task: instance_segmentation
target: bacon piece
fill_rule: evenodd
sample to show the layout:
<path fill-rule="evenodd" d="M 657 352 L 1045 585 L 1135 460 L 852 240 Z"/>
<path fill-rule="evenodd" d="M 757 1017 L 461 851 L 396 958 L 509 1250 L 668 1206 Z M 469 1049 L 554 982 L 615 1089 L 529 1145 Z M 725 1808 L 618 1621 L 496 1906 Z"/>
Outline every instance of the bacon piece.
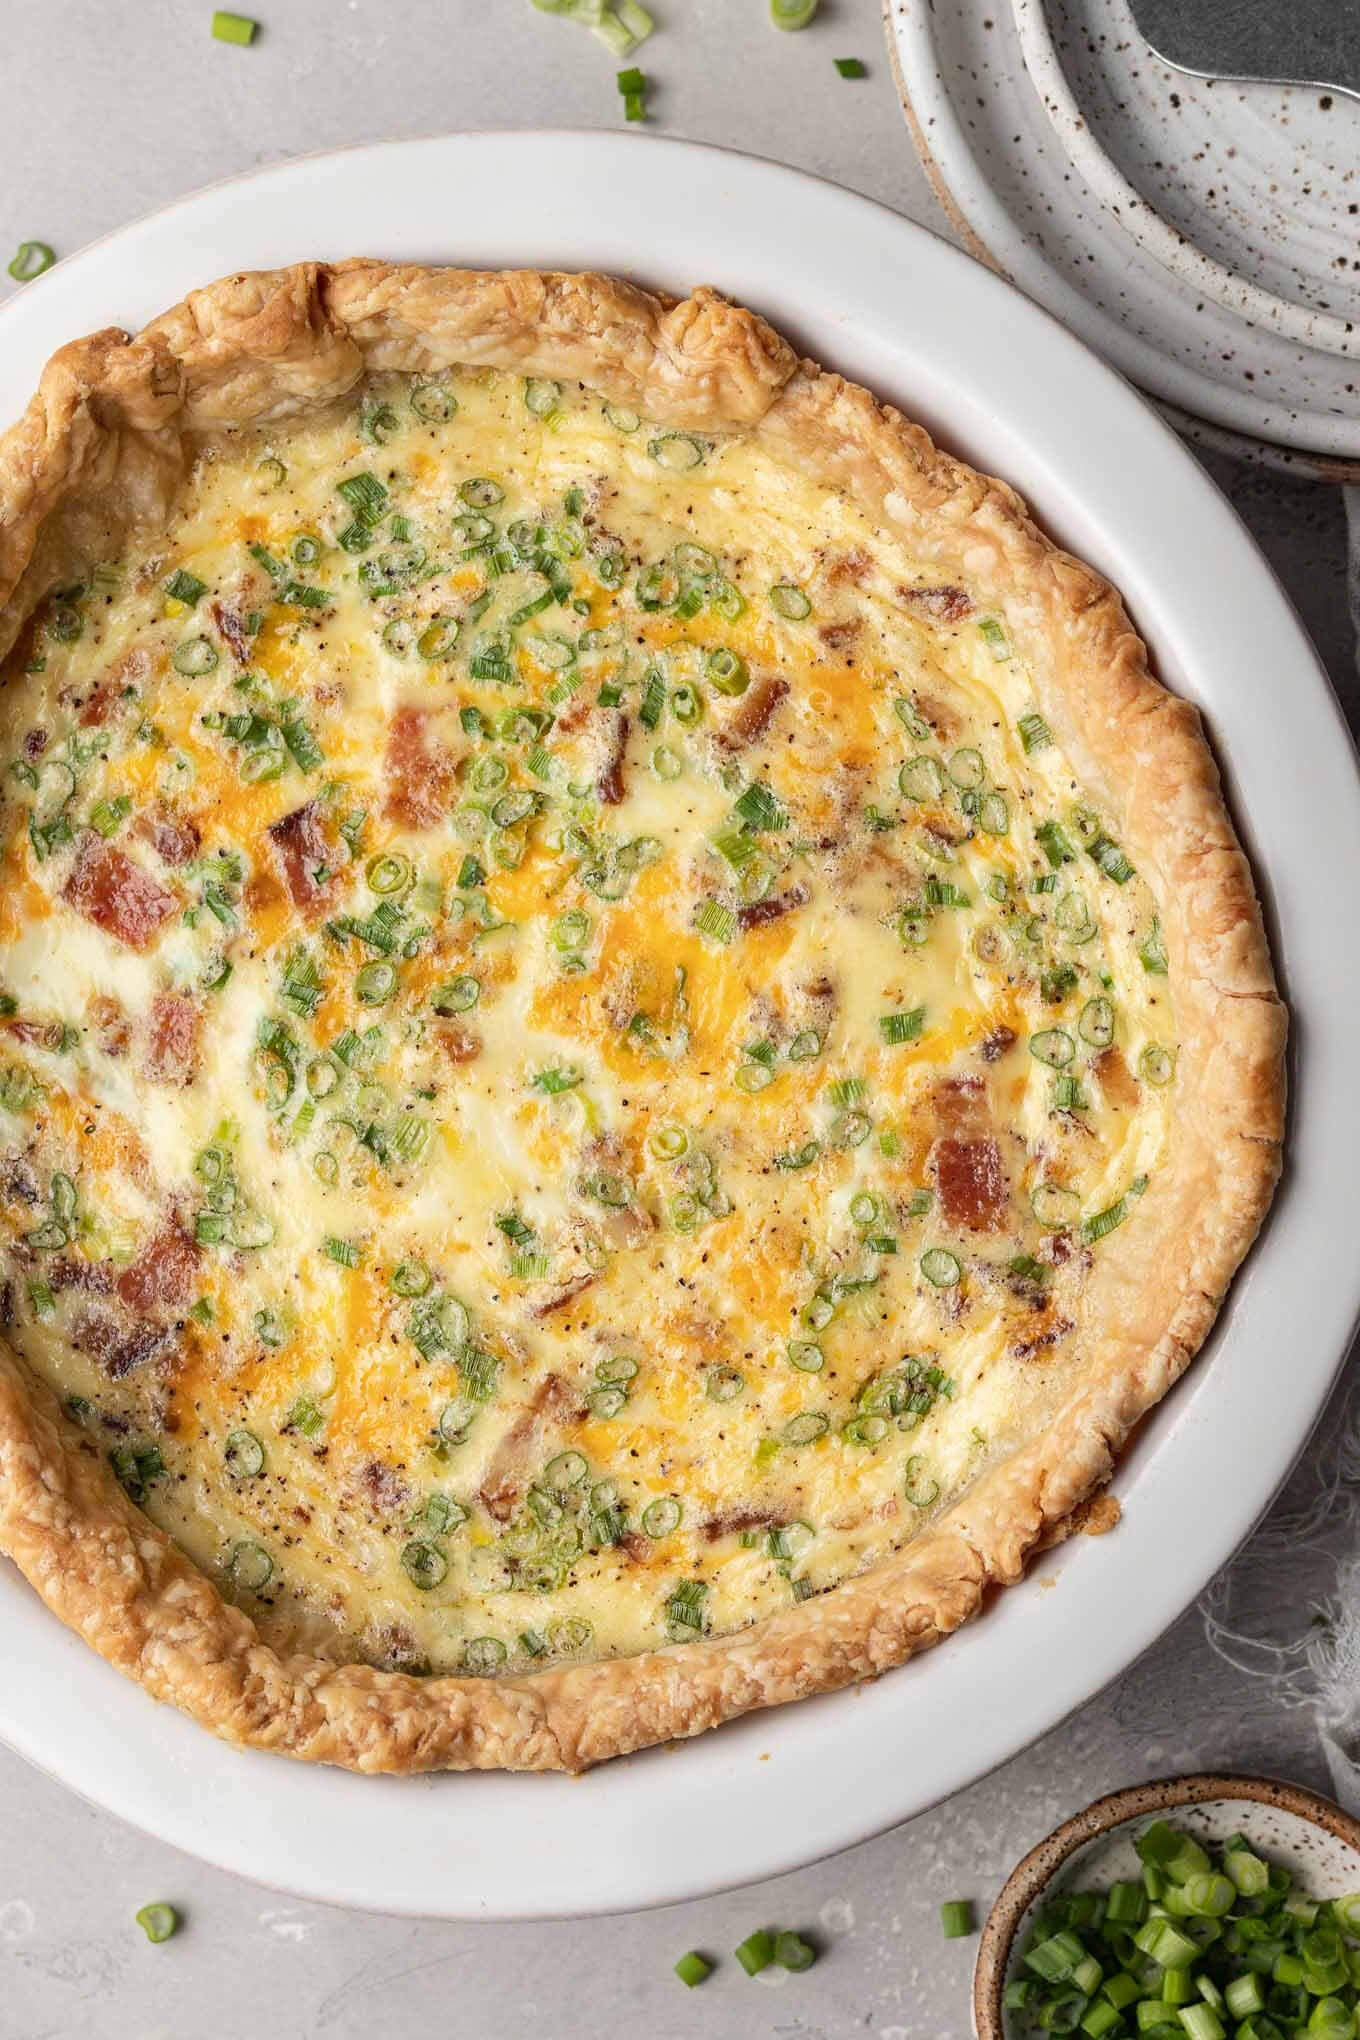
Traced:
<path fill-rule="evenodd" d="M 1139 1102 L 1141 1095 L 1140 1087 L 1118 1047 L 1109 1046 L 1093 1059 L 1092 1067 L 1099 1081 L 1104 1098 L 1118 1109 L 1133 1110 Z"/>
<path fill-rule="evenodd" d="M 251 641 L 245 630 L 243 614 L 230 605 L 215 598 L 210 605 L 212 615 L 217 627 L 239 664 L 249 665 L 251 652 Z"/>
<path fill-rule="evenodd" d="M 120 1379 L 162 1351 L 174 1337 L 174 1328 L 144 1320 L 128 1327 L 108 1311 L 81 1312 L 72 1323 L 71 1339 L 76 1348 L 92 1355 L 112 1381 Z"/>
<path fill-rule="evenodd" d="M 165 864 L 175 867 L 181 866 L 191 861 L 200 848 L 201 836 L 197 826 L 191 819 L 174 817 L 167 809 L 158 808 L 140 816 L 135 826 L 137 835 L 150 844 Z"/>
<path fill-rule="evenodd" d="M 598 1278 L 594 1272 L 586 1272 L 560 1284 L 531 1306 L 528 1315 L 535 1320 L 542 1320 L 560 1310 L 565 1308 L 594 1284 Z"/>
<path fill-rule="evenodd" d="M 701 1526 L 706 1541 L 713 1542 L 723 1535 L 738 1534 L 751 1529 L 761 1528 L 765 1529 L 781 1527 L 788 1521 L 787 1514 L 779 1509 L 750 1507 L 725 1511 L 706 1520 Z"/>
<path fill-rule="evenodd" d="M 953 711 L 945 704 L 933 697 L 917 691 L 913 697 L 916 710 L 932 727 L 939 738 L 947 739 L 958 733 L 958 721 Z"/>
<path fill-rule="evenodd" d="M 107 1056 L 117 1058 L 126 1053 L 131 1041 L 131 1027 L 124 1009 L 119 1001 L 110 995 L 97 994 L 90 999 L 87 1011 L 88 1024 L 97 1032 L 99 1049 Z"/>
<path fill-rule="evenodd" d="M 848 552 L 833 559 L 825 569 L 825 578 L 831 585 L 858 584 L 872 564 L 872 557 L 863 547 L 855 546 Z"/>
<path fill-rule="evenodd" d="M 404 706 L 396 711 L 389 728 L 385 764 L 387 780 L 386 814 L 407 829 L 428 829 L 444 818 L 454 791 L 456 766 L 454 758 L 443 746 L 430 744 L 426 737 L 430 711 Z"/>
<path fill-rule="evenodd" d="M 1002 1225 L 1009 1193 L 999 1146 L 995 1139 L 965 1139 L 949 1137 L 936 1141 L 933 1153 L 937 1189 L 944 1215 L 949 1225 L 994 1232 Z"/>
<path fill-rule="evenodd" d="M 829 650 L 840 652 L 849 650 L 860 634 L 861 623 L 857 620 L 820 626 L 818 634 L 821 640 Z"/>
<path fill-rule="evenodd" d="M 475 1059 L 481 1052 L 483 1044 L 481 1038 L 475 1031 L 459 1026 L 450 1026 L 437 1030 L 440 1047 L 452 1062 L 460 1065 Z"/>
<path fill-rule="evenodd" d="M 331 846 L 322 825 L 320 804 L 313 800 L 270 826 L 268 831 L 282 875 L 294 905 L 309 914 L 325 907 L 334 881 Z M 328 874 L 324 879 L 316 875 L 323 870 Z"/>
<path fill-rule="evenodd" d="M 614 711 L 608 752 L 597 776 L 596 785 L 597 798 L 605 805 L 619 805 L 625 797 L 626 789 L 623 774 L 623 768 L 630 727 L 629 717 L 625 713 Z"/>
<path fill-rule="evenodd" d="M 174 1222 L 157 1233 L 133 1262 L 119 1274 L 114 1285 L 119 1298 L 128 1310 L 144 1317 L 159 1311 L 178 1311 L 188 1304 L 197 1276 L 198 1249 L 193 1239 Z"/>
<path fill-rule="evenodd" d="M 73 869 L 63 890 L 63 897 L 82 916 L 132 948 L 144 949 L 169 915 L 177 909 L 176 897 L 118 848 L 91 830 L 81 834 Z"/>
<path fill-rule="evenodd" d="M 191 1083 L 197 1072 L 201 1010 L 194 1001 L 183 995 L 171 992 L 156 994 L 150 1012 L 148 1046 L 144 1064 L 145 1073 L 152 1082 L 180 1085 Z"/>
<path fill-rule="evenodd" d="M 0 1192 L 6 1199 L 16 1199 L 27 1205 L 34 1205 L 39 1201 L 40 1187 L 37 1178 L 29 1163 L 20 1155 L 10 1155 L 0 1161 Z"/>
<path fill-rule="evenodd" d="M 947 1134 L 981 1134 L 989 1129 L 985 1089 L 982 1078 L 973 1076 L 946 1078 L 933 1087 L 930 1103 L 940 1132 Z"/>
<path fill-rule="evenodd" d="M 805 904 L 810 896 L 806 888 L 795 886 L 788 891 L 741 907 L 737 911 L 738 926 L 745 931 L 768 924 Z"/>
<path fill-rule="evenodd" d="M 510 1518 L 525 1493 L 533 1472 L 545 1454 L 544 1435 L 553 1424 L 561 1426 L 582 1420 L 588 1410 L 574 1389 L 558 1375 L 551 1373 L 540 1382 L 527 1405 L 495 1449 L 477 1497 L 492 1516 L 502 1523 Z"/>
<path fill-rule="evenodd" d="M 54 1048 L 59 1046 L 64 1031 L 61 1022 L 43 1023 L 17 1018 L 4 1021 L 4 1031 L 14 1038 L 31 1045 L 40 1045 Z"/>
<path fill-rule="evenodd" d="M 919 610 L 935 621 L 956 622 L 971 613 L 973 606 L 971 598 L 962 588 L 950 585 L 921 588 L 915 588 L 899 585 L 897 592 L 900 598 L 910 606 Z"/>
<path fill-rule="evenodd" d="M 992 1064 L 1000 1060 L 1015 1044 L 1018 1038 L 1014 1030 L 1002 1024 L 989 1033 L 982 1041 L 979 1048 L 979 1053 L 983 1061 Z"/>
<path fill-rule="evenodd" d="M 1042 1331 L 1027 1339 L 1016 1342 L 1011 1347 L 1011 1354 L 1018 1359 L 1025 1360 L 1030 1359 L 1040 1352 L 1057 1344 L 1074 1328 L 1071 1319 L 1060 1317 L 1054 1320 Z"/>
<path fill-rule="evenodd" d="M 90 1261 L 74 1257 L 63 1257 L 49 1264 L 46 1271 L 48 1284 L 58 1292 L 70 1289 L 96 1294 L 109 1294 L 114 1284 L 114 1271 L 111 1263 Z"/>
<path fill-rule="evenodd" d="M 133 647 L 109 672 L 98 681 L 83 708 L 79 718 L 81 725 L 87 727 L 102 726 L 127 690 L 148 677 L 150 670 L 150 655 L 144 647 Z"/>
<path fill-rule="evenodd" d="M 358 1472 L 358 1484 L 374 1510 L 380 1513 L 391 1513 L 408 1505 L 411 1497 L 410 1486 L 396 1470 L 375 1458 L 369 1458 Z"/>
<path fill-rule="evenodd" d="M 780 704 L 790 690 L 782 676 L 765 674 L 754 680 L 734 712 L 730 715 L 716 734 L 716 742 L 723 751 L 734 752 L 747 748 L 763 736 Z"/>

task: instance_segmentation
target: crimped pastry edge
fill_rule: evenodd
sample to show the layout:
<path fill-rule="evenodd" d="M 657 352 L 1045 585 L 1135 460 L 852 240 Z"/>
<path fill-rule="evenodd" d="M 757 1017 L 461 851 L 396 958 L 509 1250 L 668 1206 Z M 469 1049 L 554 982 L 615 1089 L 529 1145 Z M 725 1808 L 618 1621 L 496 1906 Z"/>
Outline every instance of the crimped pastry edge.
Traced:
<path fill-rule="evenodd" d="M 978 1610 L 990 1585 L 1011 1582 L 1109 1476 L 1124 1439 L 1188 1366 L 1265 1214 L 1280 1170 L 1286 1028 L 1249 867 L 1236 839 L 1196 710 L 1160 687 L 1117 595 L 1099 575 L 1048 542 L 1011 489 L 941 452 L 918 425 L 794 352 L 766 322 L 706 288 L 672 301 L 609 277 L 420 268 L 360 259 L 231 276 L 194 293 L 133 337 L 107 329 L 55 354 L 23 419 L 0 440 L 0 655 L 74 558 L 166 516 L 202 436 L 295 414 L 340 398 L 369 373 L 486 366 L 578 381 L 675 427 L 755 435 L 780 457 L 849 494 L 923 559 L 1003 616 L 1034 677 L 1037 700 L 1083 779 L 1098 792 L 1158 900 L 1176 993 L 1179 1048 L 1175 1153 L 1113 1253 L 1100 1258 L 1087 1293 L 1086 1365 L 1079 1384 L 1040 1434 L 988 1471 L 923 1535 L 868 1571 L 734 1635 L 516 1678 L 415 1677 L 277 1652 L 122 1492 L 106 1464 L 16 1355 L 0 1346 L 0 1544 L 54 1611 L 108 1661 L 230 1742 L 372 1772 L 483 1768 L 575 1770 L 660 1741 L 689 1736 L 745 1712 L 868 1679 L 937 1642 Z"/>

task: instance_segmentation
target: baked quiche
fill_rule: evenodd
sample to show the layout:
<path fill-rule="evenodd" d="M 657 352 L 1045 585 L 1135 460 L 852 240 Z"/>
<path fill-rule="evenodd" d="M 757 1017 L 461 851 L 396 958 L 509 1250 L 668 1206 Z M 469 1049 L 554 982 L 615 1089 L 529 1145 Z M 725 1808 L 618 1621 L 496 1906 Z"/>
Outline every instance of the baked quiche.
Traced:
<path fill-rule="evenodd" d="M 110 1661 L 231 1740 L 369 1770 L 573 1767 L 881 1671 L 953 1630 L 1089 1502 L 1130 1430 L 1192 1358 L 1261 1219 L 1279 1168 L 1284 1027 L 1252 884 L 1194 710 L 1161 689 L 1113 591 L 1040 535 L 1017 499 L 709 290 L 677 303 L 602 277 L 433 271 L 361 261 L 224 280 L 129 337 L 108 331 L 63 350 L 0 451 L 0 1543 L 52 1607 Z"/>

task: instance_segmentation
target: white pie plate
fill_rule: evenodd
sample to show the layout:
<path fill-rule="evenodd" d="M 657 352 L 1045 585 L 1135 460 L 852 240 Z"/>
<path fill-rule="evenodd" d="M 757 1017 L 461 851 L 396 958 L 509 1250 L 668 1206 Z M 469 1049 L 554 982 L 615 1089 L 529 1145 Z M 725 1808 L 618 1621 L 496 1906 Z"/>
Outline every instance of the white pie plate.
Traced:
<path fill-rule="evenodd" d="M 750 1718 L 684 1747 L 651 1752 L 576 1779 L 499 1776 L 367 1779 L 228 1749 L 112 1672 L 47 1613 L 13 1570 L 0 1570 L 0 1737 L 78 1791 L 189 1852 L 299 1895 L 411 1914 L 495 1918 L 596 1913 L 666 1903 L 786 1870 L 886 1829 L 974 1779 L 1056 1723 L 1128 1665 L 1188 1604 L 1264 1510 L 1321 1410 L 1356 1317 L 1357 1082 L 1353 1016 L 1360 1001 L 1360 920 L 1347 904 L 1360 863 L 1360 791 L 1348 735 L 1315 655 L 1260 555 L 1222 498 L 1149 406 L 1056 323 L 986 269 L 881 207 L 786 168 L 710 148 L 624 135 L 499 132 L 364 147 L 282 165 L 198 194 L 66 261 L 0 312 L 0 419 L 16 414 L 54 347 L 103 324 L 136 325 L 196 284 L 236 268 L 361 253 L 437 262 L 601 267 L 679 290 L 707 280 L 769 314 L 811 352 L 921 416 L 946 445 L 1018 484 L 1056 535 L 1120 583 L 1168 681 L 1205 707 L 1268 898 L 1299 1045 L 1288 1180 L 1208 1351 L 1145 1428 L 1116 1479 L 1127 1517 L 1115 1536 L 1065 1545 L 944 1648 L 865 1689 Z"/>

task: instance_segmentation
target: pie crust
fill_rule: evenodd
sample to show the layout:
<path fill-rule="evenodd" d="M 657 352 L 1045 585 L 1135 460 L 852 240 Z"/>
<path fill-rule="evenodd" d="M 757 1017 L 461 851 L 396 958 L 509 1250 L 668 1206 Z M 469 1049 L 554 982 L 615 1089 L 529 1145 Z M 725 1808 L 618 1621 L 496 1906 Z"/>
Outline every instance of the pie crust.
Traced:
<path fill-rule="evenodd" d="M 0 1544 L 55 1613 L 113 1665 L 231 1742 L 371 1772 L 480 1768 L 570 1771 L 764 1707 L 871 1678 L 936 1642 L 980 1610 L 988 1585 L 1017 1580 L 1031 1553 L 1067 1534 L 1139 1419 L 1168 1391 L 1202 1343 L 1268 1205 L 1281 1163 L 1285 1028 L 1252 881 L 1195 708 L 1161 688 L 1115 591 L 1041 535 L 1013 490 L 939 451 L 920 427 L 797 354 L 764 321 L 704 288 L 678 303 L 603 276 L 423 269 L 360 260 L 230 277 L 192 294 L 134 338 L 110 328 L 55 354 L 24 417 L 0 442 L 0 657 L 73 560 L 165 518 L 203 435 L 303 412 L 344 395 L 367 373 L 485 366 L 576 381 L 676 428 L 755 434 L 781 459 L 852 495 L 920 559 L 1000 614 L 1032 673 L 1038 705 L 1083 781 L 1108 810 L 1158 902 L 1177 999 L 1179 1054 L 1174 1148 L 1139 1221 L 1094 1267 L 1088 1294 L 1093 1333 L 1084 1378 L 1043 1432 L 983 1475 L 924 1535 L 875 1568 L 735 1634 L 527 1676 L 427 1678 L 277 1653 L 123 1493 L 102 1457 L 15 1356 L 0 1351 Z"/>

